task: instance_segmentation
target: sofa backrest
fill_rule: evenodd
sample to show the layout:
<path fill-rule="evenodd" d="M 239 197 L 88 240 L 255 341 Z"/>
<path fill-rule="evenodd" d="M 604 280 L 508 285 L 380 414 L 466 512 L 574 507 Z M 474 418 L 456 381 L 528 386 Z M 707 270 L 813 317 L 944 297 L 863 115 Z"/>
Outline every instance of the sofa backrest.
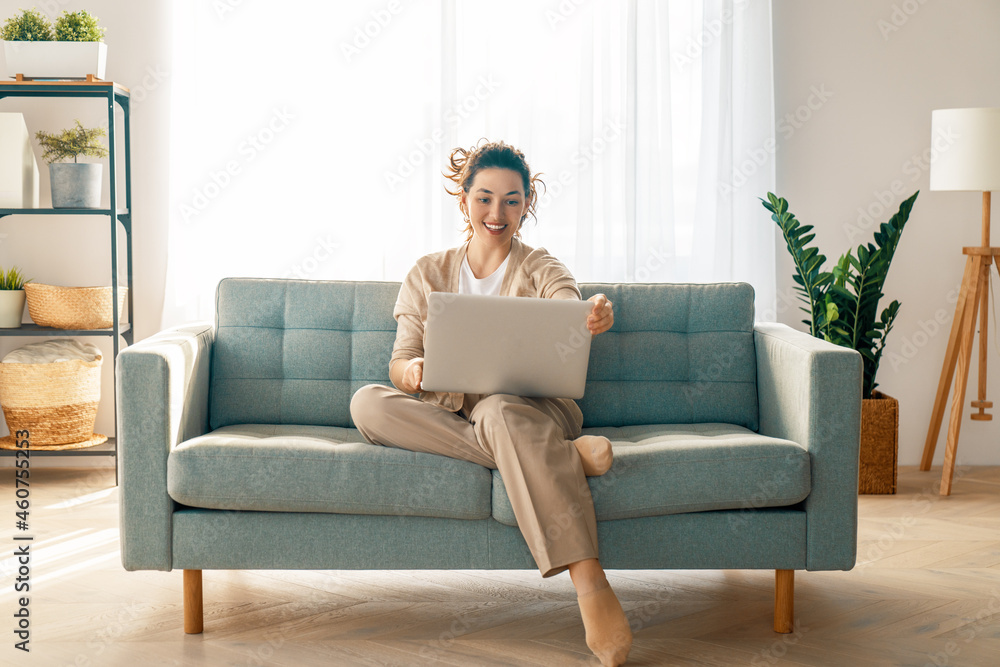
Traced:
<path fill-rule="evenodd" d="M 579 402 L 586 427 L 651 424 L 723 422 L 758 429 L 756 358 L 753 339 L 754 289 L 747 283 L 682 284 L 617 284 L 581 283 L 584 299 L 601 292 L 612 301 L 615 317 L 613 328 L 593 338 L 585 394 Z"/>
<path fill-rule="evenodd" d="M 210 396 L 210 427 L 247 423 L 353 426 L 349 413 L 350 399 L 359 387 L 373 383 L 390 384 L 388 368 L 397 326 L 392 314 L 400 283 L 379 282 L 223 279 L 216 290 L 216 337 L 213 350 Z"/>
<path fill-rule="evenodd" d="M 393 282 L 310 281 L 229 278 L 218 284 L 210 398 L 210 427 L 244 423 L 302 424 L 352 426 L 349 410 L 350 398 L 359 387 L 372 383 L 390 384 L 388 366 L 397 326 L 391 314 L 400 285 Z M 611 330 L 593 338 L 585 397 L 579 401 L 587 426 L 623 426 L 632 424 L 722 422 L 757 428 L 756 367 L 753 339 L 753 290 L 748 284 L 580 284 L 585 298 L 601 291 L 614 303 L 615 323 Z"/>

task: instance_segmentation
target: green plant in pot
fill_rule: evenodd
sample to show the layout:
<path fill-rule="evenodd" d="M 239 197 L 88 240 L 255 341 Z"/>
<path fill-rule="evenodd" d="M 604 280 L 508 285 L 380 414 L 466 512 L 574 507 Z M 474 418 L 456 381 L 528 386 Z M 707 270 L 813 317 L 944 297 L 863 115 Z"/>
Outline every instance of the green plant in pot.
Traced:
<path fill-rule="evenodd" d="M 99 25 L 99 19 L 84 10 L 75 12 L 64 11 L 55 23 L 55 40 L 66 42 L 101 42 L 106 29 Z"/>
<path fill-rule="evenodd" d="M 106 136 L 106 130 L 102 128 L 87 129 L 83 127 L 78 119 L 74 128 L 67 129 L 58 134 L 36 132 L 36 138 L 43 149 L 42 157 L 49 165 L 53 208 L 100 208 L 102 164 L 78 162 L 81 156 L 86 157 L 103 158 L 108 156 L 108 150 L 99 139 Z M 73 163 L 60 163 L 71 158 Z"/>
<path fill-rule="evenodd" d="M 34 9 L 28 10 L 21 10 L 20 14 L 7 19 L 0 33 L 0 38 L 7 42 L 51 41 L 55 39 L 52 27 L 47 17 Z"/>
<path fill-rule="evenodd" d="M 24 284 L 31 279 L 25 279 L 18 267 L 12 267 L 5 272 L 0 266 L 0 328 L 20 328 L 25 304 L 25 297 Z"/>
<path fill-rule="evenodd" d="M 4 48 L 7 67 L 7 76 L 13 78 L 20 75 L 28 79 L 85 79 L 92 76 L 103 80 L 106 66 L 107 46 L 102 42 L 105 29 L 99 25 L 97 18 L 85 11 L 70 12 L 65 10 L 55 22 L 54 29 L 46 16 L 34 9 L 20 10 L 19 14 L 7 19 L 0 31 L 0 36 L 4 41 Z"/>
<path fill-rule="evenodd" d="M 811 335 L 860 352 L 863 363 L 861 457 L 860 489 L 862 493 L 895 493 L 898 434 L 898 403 L 895 399 L 875 390 L 877 373 L 888 335 L 899 312 L 900 304 L 896 299 L 879 311 L 885 281 L 902 233 L 919 191 L 901 203 L 897 212 L 874 232 L 874 242 L 860 245 L 844 254 L 830 271 L 824 271 L 826 257 L 809 243 L 815 238 L 810 225 L 802 225 L 788 209 L 788 201 L 771 193 L 762 202 L 781 231 L 795 266 L 795 288 L 809 318 L 802 321 L 809 326 Z"/>

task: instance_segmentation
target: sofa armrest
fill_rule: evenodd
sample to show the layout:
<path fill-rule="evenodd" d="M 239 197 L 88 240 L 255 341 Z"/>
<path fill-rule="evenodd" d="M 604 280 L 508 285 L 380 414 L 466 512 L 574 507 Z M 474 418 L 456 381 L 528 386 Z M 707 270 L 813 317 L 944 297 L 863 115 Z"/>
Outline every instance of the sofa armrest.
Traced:
<path fill-rule="evenodd" d="M 781 324 L 755 323 L 754 334 L 757 361 L 757 386 L 761 434 L 791 440 L 804 446 L 810 454 L 811 474 L 811 491 L 804 504 L 807 515 L 807 548 L 806 561 L 808 570 L 850 570 L 856 563 L 858 483 L 862 381 L 862 358 L 858 352 L 829 343 Z"/>
<path fill-rule="evenodd" d="M 214 332 L 210 323 L 178 327 L 161 332 L 121 351 L 116 361 L 117 419 L 121 557 L 126 570 L 171 570 L 172 518 L 175 504 L 167 493 L 167 459 L 170 451 L 181 442 L 208 432 L 208 398 L 210 361 Z"/>

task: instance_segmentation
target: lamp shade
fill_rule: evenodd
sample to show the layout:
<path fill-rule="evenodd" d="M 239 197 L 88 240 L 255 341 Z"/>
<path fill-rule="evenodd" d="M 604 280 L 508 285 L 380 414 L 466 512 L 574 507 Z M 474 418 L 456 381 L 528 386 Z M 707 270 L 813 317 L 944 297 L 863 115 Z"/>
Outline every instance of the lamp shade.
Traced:
<path fill-rule="evenodd" d="M 936 110 L 932 111 L 932 159 L 930 169 L 930 190 L 992 191 L 1000 189 L 1000 108 L 961 108 Z"/>

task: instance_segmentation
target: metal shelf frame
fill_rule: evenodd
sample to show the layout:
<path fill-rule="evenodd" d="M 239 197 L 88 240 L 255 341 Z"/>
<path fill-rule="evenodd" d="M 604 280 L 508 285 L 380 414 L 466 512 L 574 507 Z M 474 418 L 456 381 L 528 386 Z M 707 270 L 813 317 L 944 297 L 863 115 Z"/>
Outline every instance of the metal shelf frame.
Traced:
<path fill-rule="evenodd" d="M 26 323 L 18 329 L 0 329 L 0 336 L 112 336 L 114 357 L 111 361 L 114 382 L 116 386 L 115 364 L 123 338 L 127 346 L 133 344 L 133 275 L 131 201 L 130 114 L 130 92 L 123 85 L 108 81 L 35 81 L 0 81 L 0 100 L 8 98 L 90 98 L 103 99 L 106 103 L 108 121 L 110 206 L 106 209 L 0 208 L 0 222 L 7 216 L 24 215 L 54 215 L 59 216 L 98 215 L 109 216 L 110 222 L 112 305 L 118 304 L 119 282 L 118 260 L 119 256 L 119 223 L 124 231 L 124 248 L 126 256 L 127 322 L 121 322 L 117 307 L 113 307 L 113 323 L 110 329 L 86 330 L 63 330 Z M 31 455 L 62 456 L 110 456 L 114 458 L 117 484 L 117 445 L 113 436 L 105 445 L 86 449 L 51 451 L 33 450 Z M 116 104 L 123 110 L 122 134 L 124 159 L 124 207 L 118 207 L 119 190 L 118 186 L 119 166 L 116 152 L 118 137 L 115 110 Z M 13 450 L 0 450 L 0 455 L 15 455 Z M 113 395 L 114 408 L 117 415 L 117 396 Z"/>

